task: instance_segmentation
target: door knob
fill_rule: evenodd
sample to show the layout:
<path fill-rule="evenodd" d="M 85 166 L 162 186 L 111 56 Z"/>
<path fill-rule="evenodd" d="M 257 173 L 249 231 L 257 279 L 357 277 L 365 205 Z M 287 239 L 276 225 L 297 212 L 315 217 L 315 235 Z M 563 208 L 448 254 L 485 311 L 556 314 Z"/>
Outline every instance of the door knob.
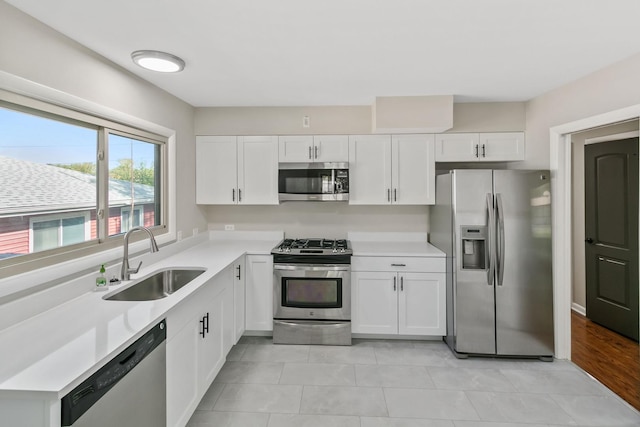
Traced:
<path fill-rule="evenodd" d="M 588 244 L 592 244 L 594 241 L 593 239 L 589 237 L 590 238 L 585 239 L 585 242 L 590 243 Z"/>

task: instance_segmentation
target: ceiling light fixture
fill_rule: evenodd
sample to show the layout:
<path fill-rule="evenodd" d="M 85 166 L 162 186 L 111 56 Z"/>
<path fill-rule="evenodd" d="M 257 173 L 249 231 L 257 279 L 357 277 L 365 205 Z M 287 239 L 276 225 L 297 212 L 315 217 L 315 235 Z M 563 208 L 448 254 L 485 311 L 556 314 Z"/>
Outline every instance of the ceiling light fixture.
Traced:
<path fill-rule="evenodd" d="M 151 50 L 139 50 L 131 53 L 132 60 L 138 65 L 143 68 L 154 71 L 169 73 L 182 71 L 185 66 L 185 62 L 180 58 L 171 54 L 163 52 Z"/>

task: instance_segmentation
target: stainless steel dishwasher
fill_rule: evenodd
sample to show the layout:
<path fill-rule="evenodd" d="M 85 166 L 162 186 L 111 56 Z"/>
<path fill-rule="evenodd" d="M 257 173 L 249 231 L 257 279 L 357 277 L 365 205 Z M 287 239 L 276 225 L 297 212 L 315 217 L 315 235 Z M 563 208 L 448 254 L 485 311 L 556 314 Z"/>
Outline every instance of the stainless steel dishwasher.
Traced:
<path fill-rule="evenodd" d="M 164 319 L 134 343 L 62 398 L 62 426 L 87 427 L 162 427 L 166 426 L 166 323 Z"/>

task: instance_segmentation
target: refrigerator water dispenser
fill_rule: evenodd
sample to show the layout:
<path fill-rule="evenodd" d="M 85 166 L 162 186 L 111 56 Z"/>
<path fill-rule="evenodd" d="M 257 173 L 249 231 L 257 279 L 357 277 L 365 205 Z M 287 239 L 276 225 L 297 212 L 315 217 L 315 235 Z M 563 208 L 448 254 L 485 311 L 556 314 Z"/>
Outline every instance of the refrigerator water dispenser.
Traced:
<path fill-rule="evenodd" d="M 486 248 L 487 244 L 487 226 L 461 226 L 462 252 L 462 269 L 473 270 L 482 270 L 486 269 L 487 259 L 487 252 Z"/>

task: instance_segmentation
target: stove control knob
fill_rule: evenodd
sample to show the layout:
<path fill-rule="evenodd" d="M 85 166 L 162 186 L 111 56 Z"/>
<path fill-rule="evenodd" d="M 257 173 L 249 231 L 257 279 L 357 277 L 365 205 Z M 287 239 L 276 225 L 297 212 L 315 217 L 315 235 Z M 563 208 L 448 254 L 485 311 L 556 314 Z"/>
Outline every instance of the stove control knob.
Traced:
<path fill-rule="evenodd" d="M 344 253 L 345 252 L 345 248 L 341 248 L 341 252 Z"/>
<path fill-rule="evenodd" d="M 332 251 L 333 253 L 337 253 L 338 252 L 337 248 L 333 248 Z"/>

